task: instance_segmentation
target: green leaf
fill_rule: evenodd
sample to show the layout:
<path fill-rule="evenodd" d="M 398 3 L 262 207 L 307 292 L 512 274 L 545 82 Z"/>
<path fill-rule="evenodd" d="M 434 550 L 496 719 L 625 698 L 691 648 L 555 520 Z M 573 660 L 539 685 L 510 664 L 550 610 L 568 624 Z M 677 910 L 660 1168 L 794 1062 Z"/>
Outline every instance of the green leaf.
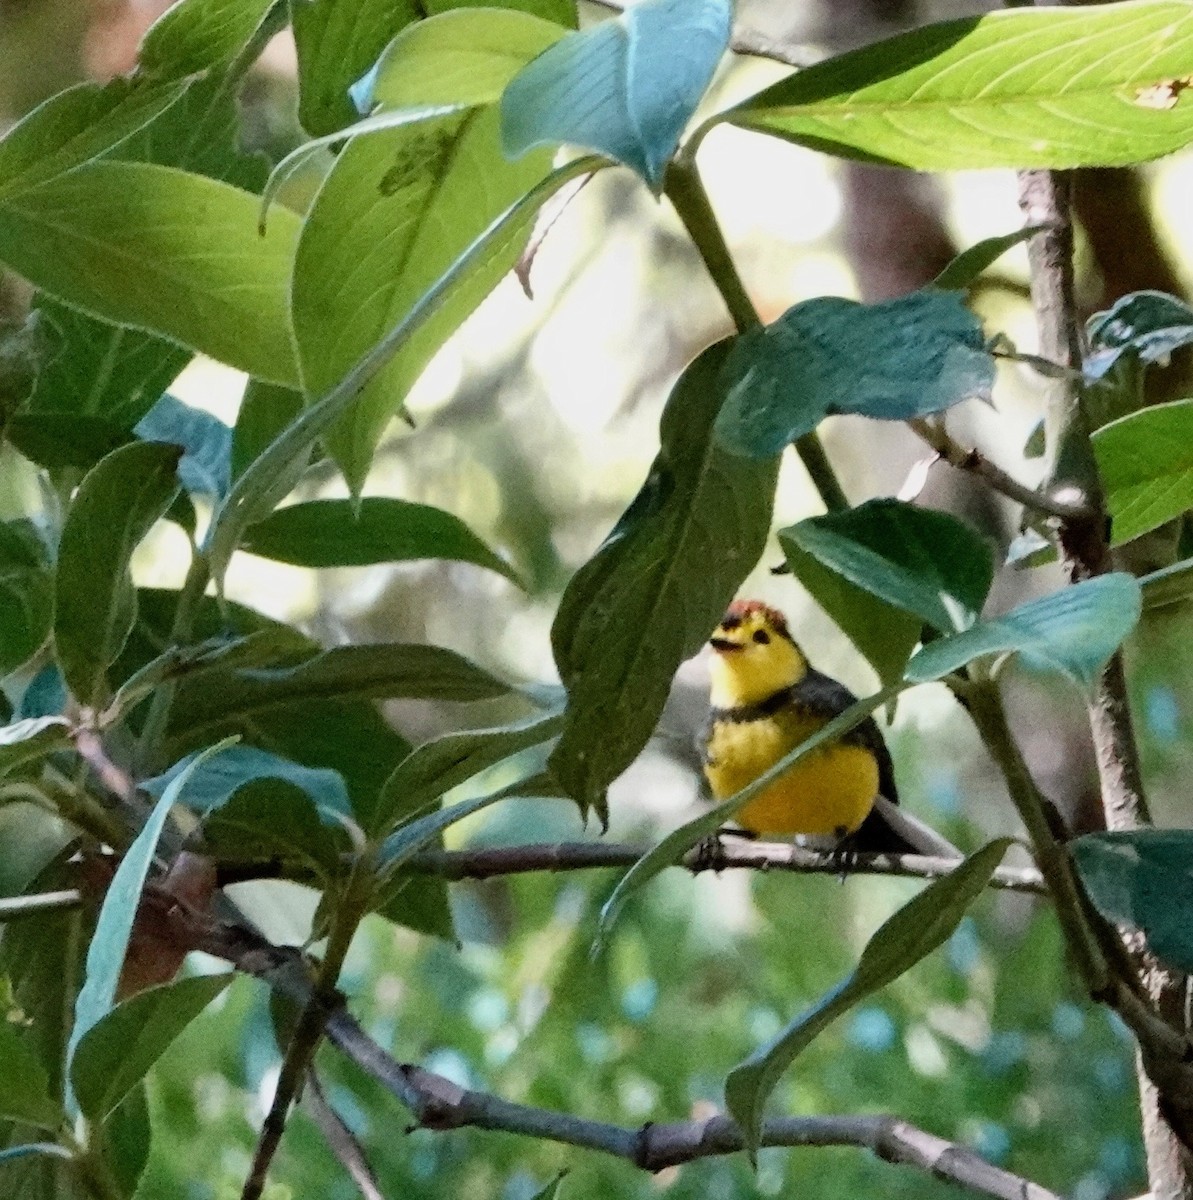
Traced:
<path fill-rule="evenodd" d="M 467 299 L 476 268 L 508 253 L 516 254 L 541 204 L 570 180 L 593 171 L 600 164 L 592 159 L 579 159 L 559 168 L 505 211 L 468 245 L 416 302 L 413 308 L 324 396 L 293 423 L 237 479 L 225 502 L 213 517 L 207 543 L 213 578 L 219 581 L 245 530 L 273 509 L 279 479 L 285 479 L 308 454 L 312 445 L 351 407 L 359 392 L 401 348 L 407 345 L 429 320 Z"/>
<path fill-rule="evenodd" d="M 1193 308 L 1177 298 L 1157 291 L 1139 291 L 1120 298 L 1108 311 L 1096 313 L 1086 325 L 1091 350 L 1083 365 L 1083 372 L 1088 382 L 1100 381 L 1126 356 L 1136 357 L 1143 362 L 1165 364 L 1173 351 L 1193 342 Z"/>
<path fill-rule="evenodd" d="M 64 1120 L 64 1115 L 50 1096 L 48 1079 L 44 1067 L 14 1026 L 0 1019 L 0 1060 L 5 1066 L 0 1075 L 0 1118 L 53 1131 L 60 1128 Z"/>
<path fill-rule="evenodd" d="M 856 702 L 787 754 L 741 791 L 707 810 L 670 833 L 638 860 L 618 883 L 601 910 L 597 947 L 607 937 L 618 915 L 630 897 L 667 867 L 676 864 L 701 840 L 715 833 L 742 808 L 805 757 L 854 728 L 875 711 L 896 698 L 907 684 L 888 687 Z"/>
<path fill-rule="evenodd" d="M 535 1193 L 531 1200 L 558 1200 L 560 1189 L 563 1181 L 569 1173 L 569 1169 L 563 1169 L 549 1182 Z"/>
<path fill-rule="evenodd" d="M 36 465 L 52 470 L 63 467 L 74 467 L 89 470 L 110 453 L 134 440 L 131 432 L 118 423 L 103 417 L 53 411 L 21 413 L 10 418 L 5 427 L 5 435 L 10 444 Z"/>
<path fill-rule="evenodd" d="M 946 634 L 970 627 L 980 614 L 993 578 L 993 561 L 989 545 L 969 526 L 951 515 L 882 497 L 845 511 L 807 519 L 779 532 L 782 544 L 792 543 L 817 562 L 896 609 L 913 616 Z"/>
<path fill-rule="evenodd" d="M 310 783 L 303 788 L 276 773 L 271 777 L 263 775 L 243 782 L 226 800 L 207 814 L 203 821 L 203 843 L 208 852 L 226 862 L 267 859 L 300 865 L 325 878 L 332 878 L 341 873 L 341 858 L 352 849 L 345 824 L 335 819 L 335 810 L 319 809 L 309 793 Z"/>
<path fill-rule="evenodd" d="M 1107 424 L 1093 434 L 1093 447 L 1106 496 L 1107 509 L 1111 517 L 1111 545 L 1119 545 L 1147 533 L 1193 508 L 1193 398 L 1148 407 Z"/>
<path fill-rule="evenodd" d="M 71 747 L 69 720 L 64 717 L 50 715 L 23 718 L 0 728 L 0 777 L 11 773 L 18 768 L 42 759 L 53 753 Z"/>
<path fill-rule="evenodd" d="M 249 530 L 240 548 L 251 553 L 297 565 L 316 568 L 363 565 L 434 558 L 473 563 L 499 573 L 518 583 L 514 570 L 485 545 L 464 523 L 452 514 L 431 506 L 382 497 L 371 497 L 356 503 L 346 500 L 320 500 L 294 504 L 278 510 Z"/>
<path fill-rule="evenodd" d="M 156 333 L 260 377 L 284 384 L 296 383 L 296 368 L 290 340 L 287 294 L 300 218 L 278 208 L 264 238 L 256 230 L 257 198 L 224 183 L 176 169 L 145 163 L 93 162 L 18 195 L 0 198 L 0 258 L 44 291 L 103 320 Z"/>
<path fill-rule="evenodd" d="M 1089 834 L 1075 839 L 1069 847 L 1089 896 L 1100 913 L 1111 922 L 1125 924 L 1146 934 L 1149 948 L 1171 966 L 1183 971 L 1193 970 L 1193 892 L 1193 830 L 1140 829 L 1131 831 Z"/>
<path fill-rule="evenodd" d="M 316 700 L 356 697 L 427 699 L 461 702 L 489 699 L 508 694 L 510 687 L 458 654 L 439 646 L 384 643 L 334 647 L 295 665 L 257 670 L 211 671 L 179 687 L 171 717 L 171 731 L 185 731 L 188 737 L 201 739 L 213 728 L 273 709 Z"/>
<path fill-rule="evenodd" d="M 165 340 L 134 330 L 112 325 L 72 309 L 45 295 L 39 295 L 33 308 L 45 319 L 52 347 L 49 360 L 43 365 L 27 408 L 29 418 L 60 416 L 65 424 L 56 431 L 65 442 L 69 437 L 68 417 L 78 419 L 85 433 L 88 422 L 107 421 L 120 430 L 130 430 L 145 415 L 190 359 L 190 352 Z M 84 433 L 74 440 L 83 445 Z M 104 453 L 96 453 L 91 461 L 97 461 Z M 47 423 L 46 430 L 52 432 L 55 427 Z"/>
<path fill-rule="evenodd" d="M 87 955 L 86 974 L 75 1004 L 75 1021 L 68 1046 L 67 1059 L 71 1064 L 82 1040 L 111 1010 L 140 898 L 169 810 L 181 797 L 193 772 L 209 757 L 225 749 L 230 743 L 225 741 L 210 747 L 175 778 L 155 805 L 149 817 L 121 861 L 107 890 Z"/>
<path fill-rule="evenodd" d="M 1145 576 L 1140 580 L 1144 610 L 1156 609 L 1183 602 L 1193 595 L 1193 558 L 1188 558 L 1155 571 Z"/>
<path fill-rule="evenodd" d="M 252 36 L 272 5 L 273 0 L 179 0 L 157 19 L 142 39 L 138 56 L 141 69 L 151 75 L 178 77 L 205 71 L 231 61 Z"/>
<path fill-rule="evenodd" d="M 805 68 L 715 118 L 837 155 L 931 171 L 997 167 L 1030 168 L 1129 165 L 1171 153 L 1193 139 L 1193 106 L 1175 96 L 1183 79 L 1193 72 L 1193 14 L 1185 3 L 1161 0 L 1121 6 L 1065 10 L 1025 8 L 928 25 Z M 1165 88 L 1172 89 L 1172 104 L 1163 102 Z"/>
<path fill-rule="evenodd" d="M 124 1196 L 132 1197 L 148 1162 L 152 1138 L 152 1129 L 145 1086 L 143 1082 L 137 1084 L 105 1122 L 97 1142 L 102 1146 L 102 1156 Z"/>
<path fill-rule="evenodd" d="M 46 641 L 51 628 L 53 604 L 53 585 L 44 551 L 36 534 L 22 524 L 0 522 L 0 677 L 15 670 L 31 658 Z"/>
<path fill-rule="evenodd" d="M 726 1079 L 726 1106 L 741 1128 L 751 1159 L 756 1157 L 761 1135 L 764 1106 L 780 1077 L 804 1048 L 831 1022 L 909 970 L 949 938 L 974 900 L 984 889 L 1014 839 L 1000 838 L 989 843 L 943 877 L 934 881 L 886 921 L 868 941 L 856 968 L 845 980 L 732 1071 Z"/>
<path fill-rule="evenodd" d="M 230 983 L 234 975 L 227 973 L 189 978 L 147 990 L 116 1006 L 94 1025 L 78 1043 L 71 1069 L 71 1079 L 81 1111 L 91 1120 L 104 1120 L 145 1076 L 170 1045 Z"/>
<path fill-rule="evenodd" d="M 59 93 L 38 107 L 0 139 L 0 203 L 54 179 L 112 150 L 163 112 L 182 94 L 181 84 L 119 78 L 104 86 L 83 84 Z"/>
<path fill-rule="evenodd" d="M 423 808 L 454 788 L 513 755 L 554 738 L 560 729 L 561 719 L 557 713 L 545 717 L 539 716 L 502 728 L 469 730 L 448 734 L 423 744 L 400 762 L 386 783 L 379 799 L 379 820 L 388 824 Z"/>
<path fill-rule="evenodd" d="M 517 156 L 536 146 L 582 145 L 632 167 L 657 192 L 687 122 L 698 105 L 728 44 L 732 17 L 730 0 L 645 0 L 615 18 L 564 38 L 538 57 L 510 83 L 502 99 L 502 137 L 508 153 Z"/>
<path fill-rule="evenodd" d="M 727 448 L 744 455 L 766 458 L 815 428 L 826 415 L 849 413 L 887 420 L 900 420 L 941 411 L 972 397 L 988 398 L 994 379 L 994 361 L 986 349 L 981 325 L 956 292 L 925 290 L 869 306 L 838 297 L 824 297 L 796 304 L 771 325 L 739 337 L 730 368 L 737 378 L 717 421 L 717 436 Z"/>
<path fill-rule="evenodd" d="M 372 65 L 396 33 L 419 16 L 421 5 L 412 0 L 291 0 L 292 27 L 298 56 L 299 118 L 305 131 L 316 137 L 338 132 L 359 116 L 350 98 L 349 89 Z"/>
<path fill-rule="evenodd" d="M 435 117 L 352 140 L 338 157 L 310 209 L 297 250 L 292 301 L 294 330 L 305 391 L 311 399 L 327 393 L 393 327 L 408 319 L 427 292 L 494 221 L 545 179 L 551 167 L 546 151 L 512 164 L 503 157 L 498 138 L 496 109 L 481 108 Z M 384 427 L 402 407 L 408 391 L 440 346 L 512 267 L 521 248 L 521 241 L 504 239 L 456 284 L 441 306 L 379 372 L 324 438 L 324 442 L 358 495 Z"/>
<path fill-rule="evenodd" d="M 0 1167 L 25 1157 L 34 1156 L 44 1156 L 69 1160 L 73 1157 L 70 1151 L 58 1143 L 25 1143 L 0 1150 Z"/>
<path fill-rule="evenodd" d="M 576 0 L 425 0 L 426 11 L 433 16 L 457 9 L 494 8 L 525 13 L 573 29 L 579 25 Z"/>
<path fill-rule="evenodd" d="M 597 553 L 571 580 L 560 603 L 552 632 L 555 659 L 569 696 L 563 734 L 551 761 L 551 771 L 585 812 L 591 805 L 603 816 L 607 786 L 637 756 L 655 728 L 678 665 L 698 651 L 720 619 L 740 583 L 761 555 L 768 532 L 778 462 L 747 459 L 724 452 L 713 442 L 711 425 L 730 383 L 725 367 L 734 343 L 726 340 L 707 349 L 680 375 L 663 412 L 660 429 L 660 451 L 641 490 Z"/>
<path fill-rule="evenodd" d="M 136 426 L 135 432 L 142 441 L 166 443 L 182 447 L 184 452 L 177 468 L 178 479 L 187 492 L 193 495 L 222 499 L 230 486 L 231 429 L 211 414 L 186 404 L 167 393 L 162 397 Z"/>
<path fill-rule="evenodd" d="M 1026 663 L 1038 669 L 1059 671 L 1088 690 L 1103 666 L 1137 624 L 1141 610 L 1141 593 L 1138 581 L 1128 574 L 1116 572 L 1089 579 L 1023 605 L 1002 616 L 978 623 L 966 631 L 925 645 L 911 660 L 905 678 L 914 683 L 932 682 L 958 669 L 979 656 L 1018 652 Z"/>
<path fill-rule="evenodd" d="M 231 461 L 231 474 L 233 479 L 239 478 L 249 466 L 302 413 L 304 401 L 300 391 L 250 379 L 239 408 L 232 436 Z M 286 492 L 278 495 L 277 502 L 283 499 L 306 467 L 306 461 L 300 459 Z"/>
<path fill-rule="evenodd" d="M 873 668 L 884 686 L 900 680 L 912 652 L 920 640 L 923 623 L 880 599 L 873 593 L 851 583 L 842 575 L 819 562 L 814 556 L 804 551 L 795 539 L 788 536 L 789 530 L 781 530 L 779 536 L 786 562 L 791 572 L 821 608 L 844 633 Z"/>
<path fill-rule="evenodd" d="M 1029 225 L 1008 234 L 984 239 L 956 255 L 931 283 L 933 287 L 945 290 L 958 290 L 967 288 L 988 268 L 1011 248 L 1029 239 L 1036 233 L 1046 229 L 1044 225 Z"/>
<path fill-rule="evenodd" d="M 177 447 L 136 442 L 112 452 L 84 477 L 67 514 L 60 540 L 55 589 L 54 637 L 57 657 L 68 685 L 81 704 L 96 706 L 106 697 L 106 670 L 119 654 L 135 619 L 135 595 L 129 570 L 132 553 L 154 523 L 163 516 L 179 490 L 175 470 L 181 453 Z"/>
<path fill-rule="evenodd" d="M 193 772 L 187 789 L 186 804 L 193 812 L 205 815 L 223 806 L 242 788 L 251 781 L 266 778 L 283 780 L 306 794 L 320 808 L 331 814 L 350 815 L 351 809 L 345 785 L 341 776 L 333 770 L 306 767 L 275 754 L 247 745 L 235 745 L 216 758 L 207 760 Z M 190 767 L 195 755 L 181 760 L 160 776 L 142 782 L 140 786 L 157 799 L 175 778 Z"/>
<path fill-rule="evenodd" d="M 353 92 L 360 110 L 367 113 L 378 103 L 390 110 L 440 104 L 496 104 L 509 81 L 530 61 L 565 35 L 566 30 L 556 23 L 522 12 L 487 7 L 483 8 L 458 8 L 406 26 L 387 47 L 374 69 Z"/>

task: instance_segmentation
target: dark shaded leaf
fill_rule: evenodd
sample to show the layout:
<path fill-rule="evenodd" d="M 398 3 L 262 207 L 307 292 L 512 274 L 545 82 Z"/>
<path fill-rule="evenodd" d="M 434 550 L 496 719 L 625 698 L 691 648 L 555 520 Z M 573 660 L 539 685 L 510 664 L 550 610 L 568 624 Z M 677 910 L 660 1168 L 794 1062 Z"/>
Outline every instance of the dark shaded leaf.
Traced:
<path fill-rule="evenodd" d="M 0 1061 L 5 1065 L 0 1075 L 0 1118 L 52 1131 L 56 1130 L 64 1123 L 65 1115 L 50 1097 L 47 1073 L 37 1056 L 14 1026 L 0 1018 Z"/>
<path fill-rule="evenodd" d="M 104 1120 L 144 1077 L 179 1034 L 199 1016 L 209 1003 L 227 987 L 234 975 L 229 973 L 188 978 L 142 992 L 118 1005 L 89 1030 L 77 1046 L 71 1070 L 72 1083 L 82 1112 L 91 1120 Z"/>
<path fill-rule="evenodd" d="M 50 632 L 53 606 L 53 584 L 44 548 L 32 527 L 18 522 L 0 522 L 0 677 L 15 670 L 33 656 L 44 643 Z"/>
<path fill-rule="evenodd" d="M 1182 602 L 1193 595 L 1193 558 L 1189 558 L 1153 572 L 1140 580 L 1143 599 L 1144 609 L 1155 609 Z"/>
<path fill-rule="evenodd" d="M 731 365 L 735 380 L 717 422 L 717 436 L 727 448 L 744 455 L 766 458 L 815 428 L 826 415 L 849 413 L 887 420 L 900 420 L 941 411 L 972 397 L 988 398 L 994 377 L 994 362 L 986 347 L 981 325 L 955 292 L 927 290 L 868 306 L 834 296 L 797 303 L 772 324 L 738 338 Z"/>
<path fill-rule="evenodd" d="M 828 1024 L 903 974 L 937 948 L 952 934 L 968 909 L 987 884 L 1014 839 L 1000 838 L 986 845 L 943 877 L 934 881 L 886 921 L 868 941 L 854 972 L 727 1076 L 725 1091 L 727 1108 L 741 1127 L 751 1159 L 757 1154 L 765 1104 L 781 1075 L 798 1055 Z"/>
<path fill-rule="evenodd" d="M 508 154 L 519 155 L 534 147 L 568 143 L 584 146 L 632 167 L 655 191 L 661 190 L 664 172 L 728 45 L 733 6 L 726 0 L 645 0 L 613 19 L 565 37 L 540 55 L 509 84 L 502 99 L 502 135 Z"/>
<path fill-rule="evenodd" d="M 180 454 L 178 447 L 136 442 L 112 452 L 85 476 L 66 516 L 60 540 L 55 587 L 54 639 L 57 657 L 68 686 L 81 703 L 94 706 L 106 699 L 106 670 L 119 654 L 135 620 L 135 596 L 128 567 L 134 550 L 154 523 L 163 516 L 179 490 L 175 473 Z"/>
<path fill-rule="evenodd" d="M 278 510 L 248 530 L 241 549 L 269 558 L 298 565 L 317 568 L 427 559 L 444 559 L 477 564 L 519 582 L 511 567 L 488 548 L 459 518 L 439 508 L 385 497 L 368 497 L 356 504 L 347 500 L 319 500 L 295 504 Z"/>
<path fill-rule="evenodd" d="M 14 415 L 6 425 L 5 432 L 8 441 L 27 458 L 38 466 L 52 470 L 63 467 L 75 467 L 88 470 L 113 451 L 134 440 L 130 431 L 120 424 L 108 418 L 67 412 L 36 411 Z"/>
<path fill-rule="evenodd" d="M 69 721 L 64 717 L 52 715 L 32 717 L 26 717 L 0 728 L 0 776 L 5 775 L 71 745 Z"/>
<path fill-rule="evenodd" d="M 760 462 L 726 453 L 713 443 L 711 425 L 730 383 L 725 368 L 733 343 L 726 341 L 706 349 L 680 376 L 665 407 L 660 426 L 661 449 L 642 488 L 595 556 L 570 580 L 551 631 L 555 658 L 569 695 L 564 730 L 550 765 L 563 788 L 586 809 L 604 812 L 606 787 L 640 752 L 657 724 L 677 666 L 698 651 L 762 552 L 769 529 L 777 461 Z"/>
<path fill-rule="evenodd" d="M 919 684 L 939 679 L 980 656 L 1016 652 L 1032 668 L 1059 671 L 1087 690 L 1103 666 L 1137 624 L 1141 610 L 1140 582 L 1128 574 L 1117 572 L 1085 580 L 1046 597 L 1026 603 L 1002 616 L 981 622 L 967 630 L 924 646 L 911 660 L 905 678 Z"/>
<path fill-rule="evenodd" d="M 1143 362 L 1165 364 L 1173 351 L 1193 342 L 1193 308 L 1176 297 L 1155 291 L 1140 291 L 1121 297 L 1109 310 L 1095 314 L 1086 325 L 1091 349 L 1082 369 L 1088 382 L 1100 381 L 1126 356 L 1135 357 Z"/>
<path fill-rule="evenodd" d="M 984 239 L 956 255 L 932 282 L 932 287 L 949 290 L 964 289 L 974 282 L 981 274 L 1011 248 L 1027 240 L 1046 227 L 1041 225 L 1024 227 L 1011 233 Z"/>
<path fill-rule="evenodd" d="M 144 1083 L 138 1083 L 104 1124 L 100 1140 L 104 1159 L 125 1196 L 132 1197 L 148 1162 L 152 1136 L 152 1128 Z"/>

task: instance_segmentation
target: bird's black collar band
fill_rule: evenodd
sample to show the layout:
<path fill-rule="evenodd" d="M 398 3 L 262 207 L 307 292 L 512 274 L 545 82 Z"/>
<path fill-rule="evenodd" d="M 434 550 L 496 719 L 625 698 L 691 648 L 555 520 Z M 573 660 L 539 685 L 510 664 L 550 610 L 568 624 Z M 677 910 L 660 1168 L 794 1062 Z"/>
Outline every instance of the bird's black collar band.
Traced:
<path fill-rule="evenodd" d="M 744 723 L 773 716 L 792 703 L 795 697 L 795 688 L 793 686 L 780 689 L 759 701 L 749 704 L 725 708 L 712 708 L 710 716 L 713 721 Z"/>

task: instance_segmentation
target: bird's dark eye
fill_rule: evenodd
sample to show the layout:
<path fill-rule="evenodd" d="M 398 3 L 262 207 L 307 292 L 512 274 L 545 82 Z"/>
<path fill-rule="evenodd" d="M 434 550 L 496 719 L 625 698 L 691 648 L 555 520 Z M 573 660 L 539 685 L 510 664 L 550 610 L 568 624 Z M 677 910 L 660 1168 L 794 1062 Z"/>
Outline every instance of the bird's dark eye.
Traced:
<path fill-rule="evenodd" d="M 754 632 L 752 636 L 754 642 L 761 644 L 768 644 L 770 640 L 769 634 L 765 630 L 759 629 Z"/>

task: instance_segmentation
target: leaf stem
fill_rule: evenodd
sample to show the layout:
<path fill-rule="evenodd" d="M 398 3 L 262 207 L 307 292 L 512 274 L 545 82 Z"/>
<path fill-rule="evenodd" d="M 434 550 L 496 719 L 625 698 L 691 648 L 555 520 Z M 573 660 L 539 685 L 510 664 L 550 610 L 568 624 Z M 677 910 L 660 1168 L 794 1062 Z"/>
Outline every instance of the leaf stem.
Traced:
<path fill-rule="evenodd" d="M 664 191 L 696 247 L 729 312 L 739 335 L 761 329 L 762 323 L 738 273 L 696 166 L 693 147 L 689 143 L 668 167 L 664 185 Z M 796 439 L 795 448 L 828 512 L 849 509 L 849 502 L 828 458 L 818 434 L 813 430 Z"/>

